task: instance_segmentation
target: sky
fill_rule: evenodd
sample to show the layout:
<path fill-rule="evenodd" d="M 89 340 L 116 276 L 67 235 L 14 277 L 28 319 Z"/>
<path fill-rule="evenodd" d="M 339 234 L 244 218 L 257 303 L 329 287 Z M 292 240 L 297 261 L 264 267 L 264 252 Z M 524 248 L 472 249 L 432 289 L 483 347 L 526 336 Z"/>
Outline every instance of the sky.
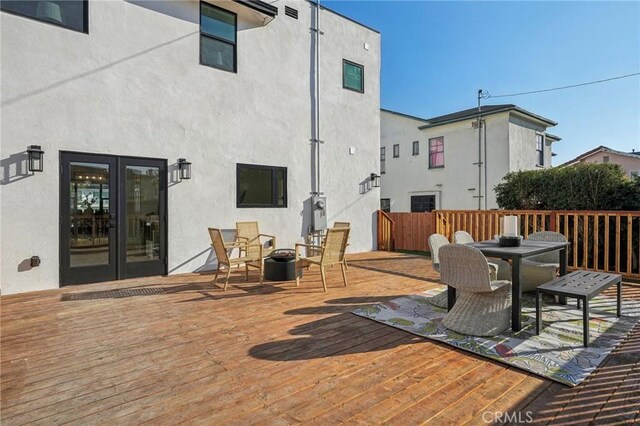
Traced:
<path fill-rule="evenodd" d="M 589 82 L 640 72 L 640 2 L 512 1 L 496 2 L 474 1 L 360 1 L 338 0 L 321 2 L 328 7 L 379 31 L 382 39 L 381 107 L 416 116 L 428 118 L 477 106 L 477 90 L 484 89 L 491 95 L 511 94 Z M 555 166 L 601 145 L 623 151 L 640 150 L 640 74 L 627 78 L 575 88 L 521 96 L 483 99 L 482 105 L 510 103 L 558 122 L 547 131 L 563 139 L 553 146 Z"/>

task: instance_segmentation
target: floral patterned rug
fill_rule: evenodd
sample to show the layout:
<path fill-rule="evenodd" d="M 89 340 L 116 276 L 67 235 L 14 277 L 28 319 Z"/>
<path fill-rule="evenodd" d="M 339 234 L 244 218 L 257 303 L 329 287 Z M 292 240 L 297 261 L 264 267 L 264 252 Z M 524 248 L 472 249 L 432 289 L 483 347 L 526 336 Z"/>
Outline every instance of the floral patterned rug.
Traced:
<path fill-rule="evenodd" d="M 640 318 L 640 302 L 623 300 L 621 318 L 616 317 L 616 299 L 600 295 L 590 301 L 590 347 L 583 347 L 582 312 L 576 308 L 575 299 L 570 299 L 567 305 L 555 304 L 553 298 L 545 296 L 542 313 L 543 327 L 540 336 L 535 336 L 535 299 L 533 295 L 523 295 L 522 331 L 515 333 L 509 329 L 499 335 L 487 338 L 460 334 L 448 329 L 441 324 L 447 310 L 433 306 L 428 302 L 429 298 L 445 290 L 438 288 L 421 294 L 411 295 L 355 310 L 354 314 L 431 339 L 517 367 L 570 386 L 576 386 L 592 373 L 614 348 L 622 342 Z"/>

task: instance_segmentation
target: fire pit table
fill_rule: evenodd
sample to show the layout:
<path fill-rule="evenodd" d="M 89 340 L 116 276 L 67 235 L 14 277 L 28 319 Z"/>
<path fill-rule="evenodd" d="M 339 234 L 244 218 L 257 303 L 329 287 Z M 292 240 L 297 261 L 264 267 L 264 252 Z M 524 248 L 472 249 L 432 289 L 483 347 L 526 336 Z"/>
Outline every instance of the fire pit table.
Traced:
<path fill-rule="evenodd" d="M 279 249 L 272 252 L 264 261 L 264 279 L 271 281 L 291 281 L 296 279 L 295 256 L 295 249 Z M 299 272 L 299 277 L 302 277 L 302 269 Z"/>

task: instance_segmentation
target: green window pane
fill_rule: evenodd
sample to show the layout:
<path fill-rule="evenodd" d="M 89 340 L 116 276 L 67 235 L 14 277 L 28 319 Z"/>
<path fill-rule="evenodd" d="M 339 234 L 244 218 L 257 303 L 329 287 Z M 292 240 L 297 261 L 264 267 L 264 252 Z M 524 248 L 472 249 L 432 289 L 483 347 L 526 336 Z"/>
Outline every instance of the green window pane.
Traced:
<path fill-rule="evenodd" d="M 234 71 L 234 67 L 235 63 L 234 58 L 234 46 L 205 36 L 201 36 L 201 64 L 229 71 Z"/>
<path fill-rule="evenodd" d="M 277 169 L 277 206 L 282 207 L 286 206 L 286 173 L 284 169 Z"/>
<path fill-rule="evenodd" d="M 234 14 L 225 11 L 203 3 L 201 3 L 201 32 L 210 35 L 235 43 L 236 39 L 236 19 Z"/>
<path fill-rule="evenodd" d="M 272 169 L 254 168 L 245 168 L 243 167 L 238 170 L 239 175 L 238 180 L 238 205 L 263 206 L 272 206 L 273 200 Z"/>
<path fill-rule="evenodd" d="M 343 87 L 360 92 L 364 92 L 363 78 L 364 70 L 363 66 L 345 61 L 343 61 Z"/>

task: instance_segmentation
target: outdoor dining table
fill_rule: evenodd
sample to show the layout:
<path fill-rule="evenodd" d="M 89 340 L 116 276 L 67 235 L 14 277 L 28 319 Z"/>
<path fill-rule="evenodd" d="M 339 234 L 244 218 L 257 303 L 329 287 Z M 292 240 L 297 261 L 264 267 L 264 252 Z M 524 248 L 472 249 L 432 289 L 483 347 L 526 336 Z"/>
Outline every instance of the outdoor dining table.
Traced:
<path fill-rule="evenodd" d="M 491 240 L 467 244 L 479 250 L 487 257 L 499 258 L 505 260 L 511 260 L 512 270 L 512 321 L 511 319 L 512 330 L 517 332 L 521 330 L 521 295 L 522 297 L 521 284 L 522 279 L 521 272 L 521 263 L 523 258 L 538 255 L 546 252 L 559 251 L 560 265 L 559 272 L 561 276 L 567 274 L 567 252 L 568 242 L 555 242 L 532 241 L 524 239 L 519 247 L 501 247 L 497 240 Z M 456 299 L 454 287 L 448 286 L 448 310 L 452 308 Z"/>

